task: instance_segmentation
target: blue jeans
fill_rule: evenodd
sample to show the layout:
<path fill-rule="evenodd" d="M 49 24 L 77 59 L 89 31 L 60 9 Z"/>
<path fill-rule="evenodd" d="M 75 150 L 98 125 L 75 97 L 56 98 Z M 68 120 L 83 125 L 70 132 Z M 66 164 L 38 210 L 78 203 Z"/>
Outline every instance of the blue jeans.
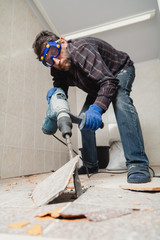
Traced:
<path fill-rule="evenodd" d="M 119 86 L 116 97 L 112 102 L 114 111 L 116 118 L 120 134 L 123 147 L 124 153 L 126 160 L 126 166 L 128 167 L 132 165 L 143 165 L 148 166 L 149 162 L 144 149 L 144 145 L 142 133 L 138 116 L 135 106 L 133 105 L 133 101 L 130 97 L 130 93 L 132 89 L 132 85 L 135 77 L 135 70 L 134 66 L 131 66 L 124 70 L 123 70 L 115 77 L 119 79 Z M 95 132 L 91 130 L 87 130 L 83 129 L 81 132 L 82 140 L 82 145 L 83 149 L 82 153 L 82 157 L 85 164 L 88 167 L 98 166 L 98 161 L 97 157 L 96 144 Z M 90 101 L 90 102 L 86 100 L 81 112 L 83 112 L 87 110 L 90 104 L 93 104 L 94 101 Z"/>

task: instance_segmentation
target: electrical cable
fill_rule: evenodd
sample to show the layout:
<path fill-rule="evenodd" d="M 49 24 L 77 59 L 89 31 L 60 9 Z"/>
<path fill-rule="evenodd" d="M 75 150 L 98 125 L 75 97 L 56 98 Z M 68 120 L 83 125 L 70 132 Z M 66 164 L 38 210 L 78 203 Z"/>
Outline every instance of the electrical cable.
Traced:
<path fill-rule="evenodd" d="M 109 171 L 103 171 L 95 173 L 89 174 L 89 172 L 88 168 L 85 164 L 84 162 L 83 162 L 84 166 L 85 166 L 88 178 L 89 178 L 94 175 L 100 173 L 116 174 L 121 174 L 129 172 L 128 171 L 127 169 L 127 171 L 117 172 L 113 171 L 115 172 Z M 59 138 L 54 134 L 53 133 L 53 137 L 54 137 L 59 141 L 66 146 L 67 146 L 67 144 Z M 73 149 L 73 152 L 77 155 L 79 154 Z M 79 156 L 82 161 L 84 160 L 81 158 L 83 157 Z"/>
<path fill-rule="evenodd" d="M 155 172 L 150 166 L 149 168 L 152 172 L 153 173 L 153 177 L 160 178 L 160 176 L 156 176 L 155 173 Z"/>
<path fill-rule="evenodd" d="M 67 144 L 55 135 L 53 133 L 53 137 L 54 137 L 63 144 L 67 147 Z M 73 149 L 73 152 L 77 155 L 79 154 Z M 80 158 L 82 159 L 81 156 Z"/>
<path fill-rule="evenodd" d="M 53 137 L 54 137 L 63 144 L 67 147 L 67 144 L 55 135 L 53 133 Z M 84 162 L 84 166 L 85 166 L 88 178 L 90 177 L 88 168 L 87 167 Z M 72 150 L 77 156 L 78 154 L 73 148 Z M 82 157 L 80 156 L 79 156 L 82 161 L 83 161 Z"/>
<path fill-rule="evenodd" d="M 121 174 L 129 172 L 128 171 L 128 170 L 120 172 L 115 171 L 111 172 L 113 171 L 102 171 L 95 173 L 89 174 L 88 168 L 87 167 L 83 161 L 84 166 L 85 166 L 88 177 L 89 178 L 94 175 L 97 174 L 101 173 L 116 174 Z M 66 146 L 67 146 L 67 144 L 59 138 L 54 134 L 53 133 L 53 137 L 54 137 L 59 141 Z M 152 171 L 153 177 L 155 177 L 160 178 L 160 176 L 156 176 L 155 173 L 155 171 L 150 167 L 148 168 Z M 73 149 L 73 152 L 77 155 L 79 154 Z M 83 160 L 81 156 L 79 156 L 81 160 Z"/>

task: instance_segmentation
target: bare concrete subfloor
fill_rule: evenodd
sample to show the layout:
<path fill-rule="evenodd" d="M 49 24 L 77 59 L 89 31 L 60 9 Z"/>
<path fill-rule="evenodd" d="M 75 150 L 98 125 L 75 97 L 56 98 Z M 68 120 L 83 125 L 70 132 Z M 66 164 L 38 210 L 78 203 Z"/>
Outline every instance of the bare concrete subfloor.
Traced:
<path fill-rule="evenodd" d="M 92 176 L 88 179 L 86 175 L 80 176 L 81 183 L 84 187 L 84 194 L 77 199 L 74 199 L 74 190 L 72 190 L 72 180 L 68 190 L 58 198 L 54 200 L 51 204 L 39 207 L 35 205 L 31 197 L 32 192 L 36 185 L 52 173 L 42 174 L 25 177 L 20 177 L 0 180 L 0 240 L 30 240 L 39 239 L 37 240 L 63 239 L 104 240 L 130 240 L 134 239 L 139 240 L 160 240 L 160 192 L 153 192 L 124 190 L 119 186 L 132 186 L 126 180 L 127 173 L 120 174 L 100 173 Z M 35 217 L 39 214 L 56 209 L 62 207 L 62 214 L 75 216 L 75 219 L 50 218 L 46 219 Z M 152 178 L 152 182 L 145 184 L 131 184 L 135 186 L 149 187 L 153 188 L 160 187 L 160 178 Z M 36 236 L 30 234 L 26 231 L 37 223 L 41 226 L 42 232 L 40 235 Z M 14 223 L 28 221 L 27 225 L 21 228 L 12 228 L 7 226 Z M 154 168 L 156 175 L 160 175 L 160 168 Z M 78 218 L 78 216 L 83 216 L 86 218 Z"/>

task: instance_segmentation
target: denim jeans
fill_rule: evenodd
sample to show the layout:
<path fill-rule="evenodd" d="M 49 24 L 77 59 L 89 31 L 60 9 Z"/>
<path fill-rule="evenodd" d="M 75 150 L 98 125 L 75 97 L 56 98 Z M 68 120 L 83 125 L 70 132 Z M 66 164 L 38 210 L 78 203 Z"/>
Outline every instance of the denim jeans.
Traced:
<path fill-rule="evenodd" d="M 112 102 L 114 111 L 116 118 L 120 134 L 123 147 L 124 153 L 126 160 L 126 166 L 128 167 L 132 165 L 143 165 L 148 166 L 149 162 L 144 149 L 144 145 L 142 133 L 138 116 L 135 106 L 133 105 L 133 101 L 130 96 L 130 93 L 132 89 L 132 85 L 135 77 L 135 71 L 134 66 L 131 66 L 124 70 L 123 70 L 115 77 L 119 79 L 119 86 L 116 97 Z M 98 161 L 97 157 L 96 144 L 95 132 L 91 130 L 87 130 L 83 129 L 81 132 L 82 140 L 82 146 L 83 148 L 82 153 L 82 157 L 84 162 L 87 167 L 98 166 Z M 81 112 L 83 112 L 87 110 L 89 106 L 93 101 L 86 101 Z"/>

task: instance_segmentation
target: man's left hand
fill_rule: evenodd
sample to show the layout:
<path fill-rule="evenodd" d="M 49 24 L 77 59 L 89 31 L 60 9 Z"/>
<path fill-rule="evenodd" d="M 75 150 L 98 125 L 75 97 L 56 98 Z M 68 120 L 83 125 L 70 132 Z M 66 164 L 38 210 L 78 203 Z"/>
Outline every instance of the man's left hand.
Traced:
<path fill-rule="evenodd" d="M 89 109 L 85 112 L 86 116 L 86 121 L 84 127 L 86 129 L 91 129 L 95 131 L 100 127 L 102 123 L 102 119 L 101 115 L 102 113 L 102 109 L 98 106 L 94 104 L 92 105 L 90 105 Z"/>

